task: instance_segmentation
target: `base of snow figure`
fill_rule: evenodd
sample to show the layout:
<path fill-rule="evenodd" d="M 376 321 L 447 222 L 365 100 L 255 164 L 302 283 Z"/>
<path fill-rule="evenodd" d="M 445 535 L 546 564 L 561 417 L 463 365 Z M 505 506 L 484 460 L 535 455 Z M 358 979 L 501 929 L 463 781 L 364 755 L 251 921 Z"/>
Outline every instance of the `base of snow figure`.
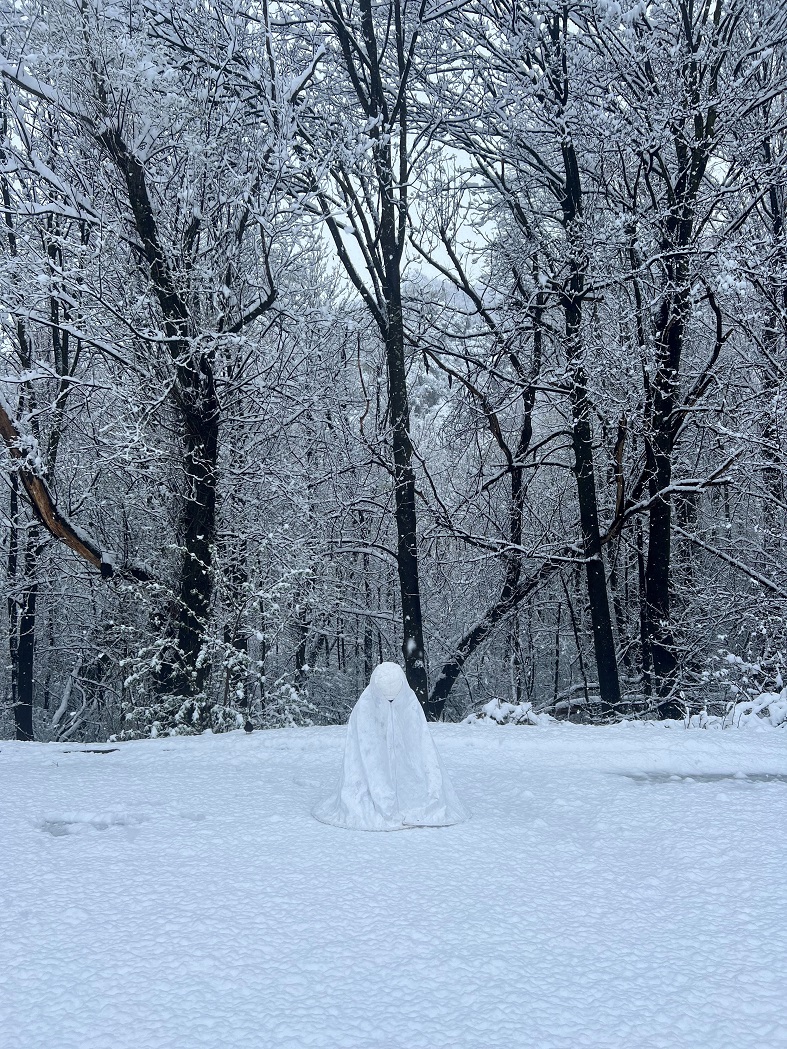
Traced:
<path fill-rule="evenodd" d="M 314 817 L 321 822 L 346 829 L 369 831 L 388 831 L 453 825 L 468 818 L 441 763 L 423 712 L 400 667 L 392 663 L 382 663 L 373 672 L 368 686 L 361 695 L 349 718 L 342 769 L 336 791 L 313 810 Z"/>

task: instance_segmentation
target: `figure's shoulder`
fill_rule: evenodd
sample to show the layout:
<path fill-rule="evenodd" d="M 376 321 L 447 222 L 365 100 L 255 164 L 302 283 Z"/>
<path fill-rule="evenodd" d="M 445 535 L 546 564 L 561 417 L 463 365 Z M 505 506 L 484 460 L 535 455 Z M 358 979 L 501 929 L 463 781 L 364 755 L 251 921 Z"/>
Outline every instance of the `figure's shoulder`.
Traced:
<path fill-rule="evenodd" d="M 413 690 L 408 687 L 405 691 L 396 698 L 394 705 L 398 713 L 402 716 L 417 720 L 422 719 L 425 721 L 422 708 Z"/>
<path fill-rule="evenodd" d="M 351 719 L 355 717 L 362 716 L 374 706 L 376 701 L 373 692 L 368 686 L 363 691 L 356 702 L 350 715 Z"/>

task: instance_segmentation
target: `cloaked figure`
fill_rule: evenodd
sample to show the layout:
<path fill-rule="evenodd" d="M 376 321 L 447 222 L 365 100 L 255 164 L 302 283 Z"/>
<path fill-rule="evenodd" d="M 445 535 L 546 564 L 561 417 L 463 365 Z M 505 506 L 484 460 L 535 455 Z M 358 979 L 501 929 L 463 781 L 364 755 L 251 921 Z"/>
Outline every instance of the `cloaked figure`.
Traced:
<path fill-rule="evenodd" d="M 422 709 L 400 666 L 389 661 L 376 667 L 366 688 L 355 705 L 348 722 L 342 771 L 335 793 L 315 808 L 313 815 L 322 822 L 349 829 L 372 831 L 390 831 L 418 827 L 435 827 L 456 824 L 466 819 L 468 814 L 460 803 L 441 763 Z"/>

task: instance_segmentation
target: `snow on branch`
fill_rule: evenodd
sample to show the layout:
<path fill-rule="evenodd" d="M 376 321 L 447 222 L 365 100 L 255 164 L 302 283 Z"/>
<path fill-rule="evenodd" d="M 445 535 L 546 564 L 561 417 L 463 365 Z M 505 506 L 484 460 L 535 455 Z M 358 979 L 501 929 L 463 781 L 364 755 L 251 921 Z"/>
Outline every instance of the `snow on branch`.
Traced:
<path fill-rule="evenodd" d="M 41 474 L 37 454 L 37 447 L 31 448 L 30 441 L 22 435 L 14 422 L 10 408 L 0 393 L 0 432 L 38 520 L 54 538 L 63 543 L 91 566 L 99 570 L 103 578 L 119 577 L 144 582 L 150 579 L 149 573 L 140 566 L 132 564 L 116 564 L 112 553 L 102 549 L 99 543 L 60 511 L 49 487 Z"/>

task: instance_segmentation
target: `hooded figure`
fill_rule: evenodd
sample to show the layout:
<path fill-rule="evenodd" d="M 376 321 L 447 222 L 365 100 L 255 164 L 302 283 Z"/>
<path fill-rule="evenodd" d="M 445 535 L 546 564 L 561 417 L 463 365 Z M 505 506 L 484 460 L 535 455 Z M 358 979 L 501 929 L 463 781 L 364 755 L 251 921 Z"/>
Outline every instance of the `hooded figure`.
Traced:
<path fill-rule="evenodd" d="M 396 663 L 384 662 L 376 667 L 366 688 L 355 705 L 348 722 L 342 772 L 335 793 L 315 808 L 313 815 L 322 822 L 349 829 L 373 831 L 386 831 L 429 826 L 446 826 L 463 821 L 467 816 L 442 766 L 422 709 L 401 668 Z"/>

